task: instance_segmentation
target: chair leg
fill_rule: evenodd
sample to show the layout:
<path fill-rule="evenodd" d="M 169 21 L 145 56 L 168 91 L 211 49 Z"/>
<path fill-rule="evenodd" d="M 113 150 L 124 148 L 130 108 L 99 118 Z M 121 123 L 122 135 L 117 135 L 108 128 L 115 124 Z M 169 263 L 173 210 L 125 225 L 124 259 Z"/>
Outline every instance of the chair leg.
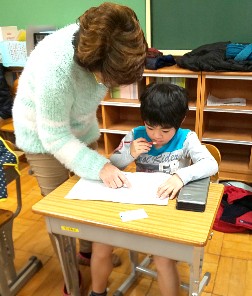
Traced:
<path fill-rule="evenodd" d="M 20 270 L 16 271 L 14 263 L 15 256 L 14 249 L 12 233 L 13 233 L 13 224 L 14 218 L 18 215 L 21 210 L 22 205 L 20 177 L 14 167 L 9 167 L 6 171 L 6 178 L 7 184 L 15 180 L 16 182 L 17 204 L 16 211 L 9 216 L 7 221 L 6 218 L 0 226 L 0 296 L 15 296 L 18 292 L 42 266 L 42 262 L 36 258 L 38 257 L 32 256 L 27 263 Z"/>
<path fill-rule="evenodd" d="M 12 232 L 13 224 L 13 220 L 10 220 L 8 223 L 4 224 L 1 228 L 1 234 L 0 251 L 0 255 L 3 261 L 3 264 L 6 278 L 8 282 L 9 283 L 14 281 L 16 277 L 16 272 L 14 264 L 14 260 L 15 256 L 13 243 Z"/>
<path fill-rule="evenodd" d="M 14 250 L 12 234 L 12 230 L 13 220 L 11 220 L 2 226 L 0 230 L 0 237 L 1 235 L 0 244 L 0 295 L 3 296 L 15 296 L 18 292 L 28 281 L 36 272 L 42 268 L 42 262 L 34 256 L 30 258 L 26 264 L 17 272 L 15 268 L 14 261 L 15 257 Z"/>

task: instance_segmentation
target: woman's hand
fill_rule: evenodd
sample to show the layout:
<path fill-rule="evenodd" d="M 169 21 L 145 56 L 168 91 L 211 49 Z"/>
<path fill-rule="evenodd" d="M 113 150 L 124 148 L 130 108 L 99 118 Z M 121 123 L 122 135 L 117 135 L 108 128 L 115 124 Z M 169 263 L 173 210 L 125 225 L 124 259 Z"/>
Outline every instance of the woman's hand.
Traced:
<path fill-rule="evenodd" d="M 116 167 L 110 163 L 106 163 L 102 169 L 101 170 L 99 174 L 100 179 L 101 179 L 106 186 L 112 188 L 119 188 L 123 186 L 130 187 L 131 187 L 131 184 L 121 170 L 120 170 Z"/>
<path fill-rule="evenodd" d="M 174 174 L 166 181 L 159 186 L 157 193 L 158 197 L 162 199 L 168 198 L 171 199 L 175 198 L 177 194 L 179 191 L 183 186 L 184 185 L 182 181 L 179 177 L 178 175 Z"/>
<path fill-rule="evenodd" d="M 152 147 L 152 143 L 150 143 L 144 138 L 139 138 L 135 140 L 131 143 L 130 152 L 131 156 L 136 159 L 139 155 L 143 153 L 147 153 L 151 148 Z"/>

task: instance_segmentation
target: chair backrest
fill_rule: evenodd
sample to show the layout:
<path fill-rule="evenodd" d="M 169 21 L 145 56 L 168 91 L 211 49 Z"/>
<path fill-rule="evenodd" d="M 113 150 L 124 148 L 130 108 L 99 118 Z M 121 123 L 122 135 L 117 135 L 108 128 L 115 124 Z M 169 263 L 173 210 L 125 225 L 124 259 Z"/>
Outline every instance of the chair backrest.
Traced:
<path fill-rule="evenodd" d="M 217 162 L 219 167 L 221 160 L 221 155 L 219 149 L 215 146 L 211 144 L 204 144 L 208 150 L 212 155 L 215 159 Z M 219 170 L 215 175 L 211 176 L 210 180 L 212 181 L 210 182 L 218 183 L 219 179 Z"/>

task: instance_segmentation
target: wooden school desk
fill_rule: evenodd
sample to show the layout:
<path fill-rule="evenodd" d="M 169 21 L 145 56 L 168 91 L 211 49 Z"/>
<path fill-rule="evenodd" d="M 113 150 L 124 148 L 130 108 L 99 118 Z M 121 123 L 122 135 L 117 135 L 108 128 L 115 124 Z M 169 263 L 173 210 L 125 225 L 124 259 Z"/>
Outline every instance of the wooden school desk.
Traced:
<path fill-rule="evenodd" d="M 105 243 L 115 246 L 150 254 L 168 257 L 180 261 L 187 262 L 190 266 L 190 273 L 189 294 L 193 296 L 199 295 L 206 282 L 202 283 L 200 281 L 202 264 L 204 249 L 210 235 L 215 216 L 223 193 L 224 186 L 219 184 L 210 184 L 207 205 L 204 213 L 176 210 L 176 200 L 170 200 L 168 206 L 123 204 L 110 202 L 95 201 L 70 200 L 63 198 L 79 179 L 74 176 L 59 187 L 32 207 L 34 212 L 45 216 L 48 232 L 54 236 L 56 243 L 63 273 L 66 285 L 72 296 L 80 296 L 78 281 L 78 269 L 76 259 L 76 238 Z M 119 214 L 120 212 L 140 208 L 144 208 L 149 217 L 145 219 L 141 219 L 129 222 L 122 222 Z"/>

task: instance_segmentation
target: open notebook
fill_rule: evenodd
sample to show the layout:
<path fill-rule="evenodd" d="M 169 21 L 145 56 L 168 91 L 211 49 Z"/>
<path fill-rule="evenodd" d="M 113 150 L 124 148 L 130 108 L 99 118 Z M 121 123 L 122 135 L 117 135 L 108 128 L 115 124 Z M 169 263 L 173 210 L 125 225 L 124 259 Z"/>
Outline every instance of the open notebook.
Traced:
<path fill-rule="evenodd" d="M 83 178 L 78 181 L 65 197 L 65 198 L 69 199 L 90 200 L 99 200 L 117 202 L 123 203 L 140 204 L 145 204 L 168 205 L 168 198 L 164 199 L 157 198 L 157 195 L 156 195 L 158 187 L 166 180 L 171 176 L 169 174 L 161 173 L 147 173 L 137 172 L 135 173 L 125 172 L 125 174 L 133 187 L 128 188 L 122 187 L 123 188 L 114 189 L 106 187 L 101 181 L 96 181 L 84 179 Z"/>

